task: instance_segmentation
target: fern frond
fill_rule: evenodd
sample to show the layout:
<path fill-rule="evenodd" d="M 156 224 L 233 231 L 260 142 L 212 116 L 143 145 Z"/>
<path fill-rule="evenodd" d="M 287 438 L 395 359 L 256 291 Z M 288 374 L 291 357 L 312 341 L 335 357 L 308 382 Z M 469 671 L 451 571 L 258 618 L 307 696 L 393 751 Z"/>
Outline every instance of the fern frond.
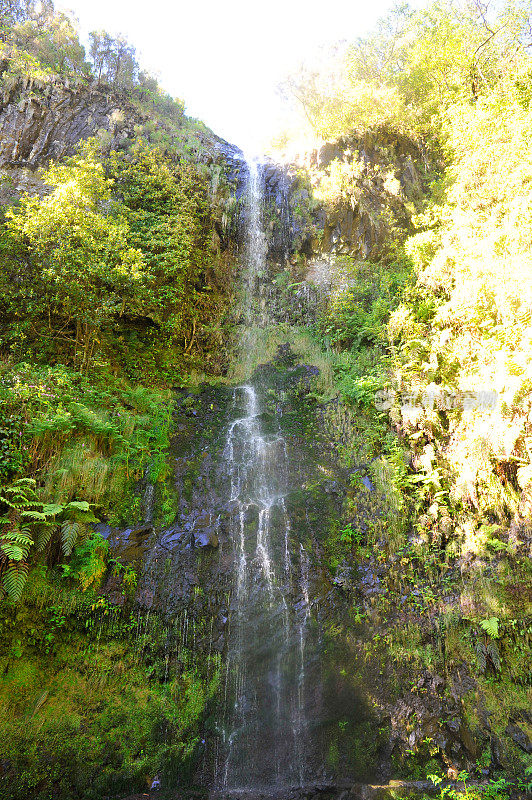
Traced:
<path fill-rule="evenodd" d="M 38 522 L 42 522 L 46 521 L 46 515 L 40 511 L 34 510 L 25 510 L 21 512 L 21 517 Z"/>
<path fill-rule="evenodd" d="M 10 599 L 16 602 L 20 600 L 28 575 L 28 565 L 24 562 L 20 562 L 16 564 L 10 564 L 3 576 L 2 581 L 4 588 Z"/>
<path fill-rule="evenodd" d="M 0 496 L 0 502 L 1 502 L 10 507 L 10 508 L 17 509 L 20 507 L 16 504 L 9 500 L 4 496 Z"/>
<path fill-rule="evenodd" d="M 36 488 L 36 480 L 32 478 L 27 477 L 23 477 L 18 479 L 14 482 L 13 486 L 26 486 L 30 487 L 34 489 Z"/>
<path fill-rule="evenodd" d="M 51 516 L 55 516 L 63 512 L 65 506 L 55 503 L 45 504 L 42 507 L 42 513 L 47 517 Z"/>
<path fill-rule="evenodd" d="M 77 509 L 81 511 L 90 511 L 90 504 L 86 501 L 70 501 L 66 507 L 66 509 Z"/>
<path fill-rule="evenodd" d="M 501 668 L 501 658 L 497 643 L 493 640 L 488 643 L 487 651 L 492 662 L 496 672 L 500 672 Z"/>
<path fill-rule="evenodd" d="M 66 556 L 70 555 L 77 540 L 81 527 L 79 523 L 72 520 L 67 520 L 61 524 L 61 543 L 63 552 Z"/>
<path fill-rule="evenodd" d="M 26 555 L 27 555 L 27 551 L 22 547 L 12 542 L 6 542 L 1 544 L 1 550 L 9 560 L 17 562 L 23 561 Z"/>
<path fill-rule="evenodd" d="M 56 527 L 52 524 L 46 524 L 41 527 L 38 533 L 37 544 L 37 549 L 40 551 L 44 550 L 48 545 Z"/>
<path fill-rule="evenodd" d="M 480 625 L 490 638 L 495 639 L 499 637 L 499 618 L 495 617 L 494 617 L 480 621 Z"/>
<path fill-rule="evenodd" d="M 486 670 L 487 664 L 487 650 L 485 645 L 481 640 L 477 640 L 475 647 L 478 663 L 479 669 L 482 674 L 484 674 Z"/>
<path fill-rule="evenodd" d="M 4 532 L 0 541 L 0 547 L 4 554 L 11 560 L 18 562 L 26 558 L 31 547 L 34 543 L 32 538 L 26 528 L 19 529 L 15 528 L 8 531 Z"/>
<path fill-rule="evenodd" d="M 76 545 L 84 543 L 88 536 L 89 531 L 86 525 L 82 521 L 79 524 L 79 529 L 78 536 L 76 541 Z"/>

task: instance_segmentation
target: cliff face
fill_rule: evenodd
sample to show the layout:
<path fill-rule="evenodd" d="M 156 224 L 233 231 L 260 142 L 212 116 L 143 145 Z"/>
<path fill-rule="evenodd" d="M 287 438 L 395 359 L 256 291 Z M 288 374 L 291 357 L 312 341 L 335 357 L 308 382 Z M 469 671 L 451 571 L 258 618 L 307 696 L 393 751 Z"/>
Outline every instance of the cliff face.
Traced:
<path fill-rule="evenodd" d="M 326 143 L 318 149 L 301 155 L 292 163 L 282 168 L 270 162 L 265 167 L 266 202 L 270 212 L 270 256 L 278 260 L 281 255 L 289 257 L 298 253 L 310 260 L 339 255 L 349 255 L 362 260 L 379 260 L 398 238 L 412 231 L 411 216 L 422 206 L 426 183 L 431 170 L 421 149 L 412 140 L 384 133 L 375 132 L 350 137 L 334 143 Z"/>
<path fill-rule="evenodd" d="M 108 150 L 121 148 L 138 135 L 151 136 L 155 133 L 171 147 L 179 148 L 186 146 L 189 157 L 196 162 L 210 164 L 217 163 L 224 164 L 230 176 L 236 177 L 241 156 L 239 149 L 221 139 L 206 129 L 195 126 L 185 117 L 176 120 L 164 119 L 131 100 L 123 93 L 100 86 L 95 82 L 72 82 L 58 78 L 48 81 L 21 79 L 0 93 L 0 202 L 4 203 L 24 192 L 43 194 L 47 191 L 37 171 L 53 160 L 59 160 L 74 153 L 80 141 L 96 136 L 102 140 Z M 0 64 L 0 77 L 7 66 Z"/>
<path fill-rule="evenodd" d="M 312 249 L 351 254 L 361 258 L 370 259 L 379 257 L 394 238 L 398 229 L 407 230 L 411 227 L 410 219 L 412 207 L 422 203 L 427 166 L 418 147 L 406 138 L 376 133 L 371 133 L 326 144 L 309 155 L 307 162 L 315 192 L 328 205 L 321 246 Z"/>

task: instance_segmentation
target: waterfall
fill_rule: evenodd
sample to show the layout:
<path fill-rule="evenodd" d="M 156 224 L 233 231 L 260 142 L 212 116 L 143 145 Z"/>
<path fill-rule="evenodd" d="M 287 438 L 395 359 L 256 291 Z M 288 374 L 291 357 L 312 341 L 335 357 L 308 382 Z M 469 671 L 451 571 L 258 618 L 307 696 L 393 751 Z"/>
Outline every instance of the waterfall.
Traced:
<path fill-rule="evenodd" d="M 305 778 L 305 643 L 309 607 L 308 584 L 308 560 L 303 547 L 299 548 L 300 575 L 294 577 L 290 551 L 290 525 L 285 500 L 288 489 L 287 446 L 280 432 L 264 432 L 261 398 L 250 377 L 248 382 L 234 390 L 234 418 L 228 428 L 225 451 L 230 477 L 231 531 L 235 555 L 235 586 L 231 614 L 225 689 L 226 709 L 223 730 L 225 752 L 217 767 L 216 789 L 221 792 L 302 785 Z M 257 302 L 261 277 L 265 274 L 267 246 L 262 224 L 262 177 L 260 165 L 253 161 L 249 165 L 249 181 L 246 201 L 246 255 L 240 318 L 245 322 L 239 357 L 243 363 L 252 364 L 256 329 L 265 323 L 264 313 Z M 299 601 L 294 601 L 294 592 L 299 593 Z"/>

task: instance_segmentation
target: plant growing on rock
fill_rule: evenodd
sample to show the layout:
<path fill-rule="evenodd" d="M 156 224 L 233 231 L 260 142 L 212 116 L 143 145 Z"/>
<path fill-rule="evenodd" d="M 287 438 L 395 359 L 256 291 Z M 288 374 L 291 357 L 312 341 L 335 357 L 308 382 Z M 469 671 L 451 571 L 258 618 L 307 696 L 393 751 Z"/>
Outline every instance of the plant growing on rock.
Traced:
<path fill-rule="evenodd" d="M 0 570 L 2 574 L 2 586 L 11 600 L 18 601 L 21 597 L 28 576 L 30 557 L 33 550 L 44 551 L 50 543 L 54 534 L 58 535 L 63 556 L 70 556 L 77 542 L 82 542 L 87 535 L 87 524 L 97 520 L 86 501 L 71 501 L 63 505 L 56 503 L 44 503 L 39 501 L 36 491 L 36 484 L 33 479 L 22 478 L 3 488 L 0 503 L 6 510 L 5 515 L 0 520 Z"/>

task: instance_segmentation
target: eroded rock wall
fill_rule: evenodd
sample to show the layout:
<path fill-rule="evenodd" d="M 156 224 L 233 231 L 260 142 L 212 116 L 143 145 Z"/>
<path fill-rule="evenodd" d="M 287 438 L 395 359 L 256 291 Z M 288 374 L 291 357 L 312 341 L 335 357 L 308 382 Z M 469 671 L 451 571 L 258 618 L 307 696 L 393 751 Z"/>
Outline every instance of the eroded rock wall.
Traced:
<path fill-rule="evenodd" d="M 265 168 L 267 228 L 270 238 L 270 257 L 277 261 L 283 257 L 295 262 L 296 258 L 303 256 L 308 260 L 326 256 L 347 254 L 362 260 L 379 260 L 398 238 L 412 231 L 411 218 L 423 205 L 427 181 L 434 175 L 435 165 L 430 163 L 419 145 L 406 137 L 377 132 L 373 132 L 323 144 L 320 148 L 301 155 L 294 162 L 284 166 L 268 163 Z"/>
<path fill-rule="evenodd" d="M 223 165 L 228 179 L 242 184 L 242 155 L 240 150 L 206 129 L 192 126 L 185 116 L 180 120 L 166 120 L 121 92 L 112 90 L 94 81 L 78 81 L 73 83 L 61 78 L 40 81 L 22 78 L 4 88 L 0 95 L 0 202 L 7 202 L 25 192 L 45 194 L 47 190 L 38 170 L 45 167 L 53 160 L 59 160 L 75 153 L 81 141 L 96 136 L 103 141 L 107 150 L 117 149 L 125 146 L 139 135 L 150 137 L 155 133 L 165 134 L 165 146 L 177 152 L 186 140 L 188 157 L 198 163 Z M 0 78 L 7 67 L 7 62 L 1 62 Z"/>

